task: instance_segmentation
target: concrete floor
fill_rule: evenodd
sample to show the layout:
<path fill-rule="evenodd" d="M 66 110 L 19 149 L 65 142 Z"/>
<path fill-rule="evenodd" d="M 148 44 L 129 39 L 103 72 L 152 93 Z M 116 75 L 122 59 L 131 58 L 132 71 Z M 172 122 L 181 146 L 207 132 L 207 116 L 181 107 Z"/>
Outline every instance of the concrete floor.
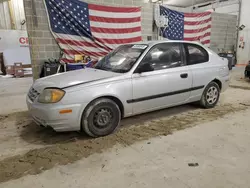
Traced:
<path fill-rule="evenodd" d="M 20 179 L 1 184 L 0 187 L 11 188 L 15 187 L 24 188 L 36 186 L 37 188 L 48 187 L 58 187 L 62 188 L 77 187 L 87 187 L 96 188 L 107 187 L 111 188 L 146 187 L 150 188 L 155 187 L 198 188 L 225 187 L 230 188 L 235 187 L 240 187 L 244 188 L 249 187 L 250 182 L 249 178 L 250 172 L 250 167 L 248 164 L 250 152 L 249 144 L 250 144 L 249 110 L 243 112 L 228 116 L 212 122 L 201 124 L 196 127 L 177 132 L 170 136 L 154 138 L 148 141 L 138 143 L 126 148 L 117 147 L 101 154 L 95 154 L 90 157 L 69 165 L 56 167 L 39 175 L 34 176 L 30 175 Z M 189 167 L 187 163 L 199 163 L 198 167 Z"/>
<path fill-rule="evenodd" d="M 24 111 L 26 106 L 23 100 L 25 92 L 33 80 L 17 80 L 22 86 L 20 90 L 7 91 L 8 86 L 14 86 L 15 82 L 9 81 L 3 83 L 0 79 L 0 101 L 11 101 L 11 106 L 1 106 L 0 114 L 10 114 L 4 119 L 0 120 L 0 187 L 9 188 L 17 187 L 22 188 L 34 187 L 38 188 L 47 187 L 85 187 L 89 188 L 110 187 L 150 187 L 205 188 L 218 187 L 237 188 L 244 188 L 249 187 L 250 166 L 248 164 L 250 152 L 250 129 L 249 125 L 250 101 L 250 90 L 248 90 L 248 82 L 239 78 L 244 70 L 237 68 L 233 70 L 231 84 L 233 88 L 229 88 L 221 97 L 218 107 L 209 111 L 187 105 L 126 119 L 122 121 L 123 128 L 117 134 L 101 139 L 84 139 L 74 133 L 58 134 L 36 128 L 28 123 L 28 118 L 25 112 L 12 113 L 16 111 Z M 39 162 L 46 156 L 43 152 L 55 151 L 54 155 L 48 159 L 49 166 Z M 147 133 L 146 138 L 140 135 L 142 139 L 132 138 L 127 134 L 136 132 Z M 157 123 L 161 123 L 163 127 L 159 128 L 158 133 L 148 132 L 147 126 L 157 127 Z M 25 165 L 25 160 L 30 158 L 36 152 L 34 161 L 28 169 Z M 166 134 L 160 134 L 169 126 L 173 126 L 173 132 Z M 80 151 L 75 149 L 76 145 L 87 149 Z M 71 158 L 70 153 L 75 153 L 81 157 Z M 188 163 L 198 163 L 197 167 L 190 167 Z M 113 143 L 116 138 L 125 142 Z M 63 161 L 67 155 L 68 161 Z M 54 158 L 61 154 L 61 158 Z M 186 125 L 181 128 L 177 125 Z M 20 174 L 14 172 L 19 170 Z M 29 168 L 35 171 L 29 171 Z"/>
<path fill-rule="evenodd" d="M 0 114 L 5 114 L 26 110 L 26 106 L 25 99 L 27 92 L 29 88 L 33 82 L 33 80 L 31 77 L 23 78 L 1 78 L 0 76 Z"/>

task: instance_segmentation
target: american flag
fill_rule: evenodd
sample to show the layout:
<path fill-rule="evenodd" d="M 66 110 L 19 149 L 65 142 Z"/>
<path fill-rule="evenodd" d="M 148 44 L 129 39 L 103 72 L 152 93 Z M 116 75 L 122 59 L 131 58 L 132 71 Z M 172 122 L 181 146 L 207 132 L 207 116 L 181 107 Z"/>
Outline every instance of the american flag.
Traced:
<path fill-rule="evenodd" d="M 162 28 L 163 37 L 167 38 L 171 40 L 181 40 L 194 41 L 198 41 L 207 46 L 210 46 L 211 28 L 212 15 L 211 12 L 193 13 L 184 13 L 169 9 L 169 8 L 162 6 L 160 6 L 160 15 L 165 17 L 168 18 L 168 25 L 166 28 Z"/>
<path fill-rule="evenodd" d="M 52 33 L 64 54 L 61 60 L 63 62 L 74 63 L 74 55 L 85 55 L 90 56 L 94 61 L 102 57 L 121 44 L 138 42 L 142 40 L 141 33 L 141 7 L 115 7 L 90 4 L 77 0 L 45 0 L 45 4 L 47 9 Z"/>

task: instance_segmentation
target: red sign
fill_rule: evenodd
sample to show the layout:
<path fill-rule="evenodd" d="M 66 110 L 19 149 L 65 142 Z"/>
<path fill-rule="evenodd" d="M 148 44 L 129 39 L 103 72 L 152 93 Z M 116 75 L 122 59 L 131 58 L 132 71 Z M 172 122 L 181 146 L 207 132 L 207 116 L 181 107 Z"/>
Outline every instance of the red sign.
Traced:
<path fill-rule="evenodd" d="M 23 45 L 29 45 L 28 37 L 20 37 L 19 40 L 20 44 Z"/>

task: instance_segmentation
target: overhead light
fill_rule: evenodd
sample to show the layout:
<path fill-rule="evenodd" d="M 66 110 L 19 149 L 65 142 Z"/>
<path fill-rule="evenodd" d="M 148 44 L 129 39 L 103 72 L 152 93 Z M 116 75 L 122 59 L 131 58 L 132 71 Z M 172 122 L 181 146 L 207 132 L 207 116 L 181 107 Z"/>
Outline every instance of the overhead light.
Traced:
<path fill-rule="evenodd" d="M 21 23 L 21 25 L 24 25 L 26 22 L 26 20 L 22 20 Z"/>
<path fill-rule="evenodd" d="M 162 0 L 144 0 L 145 3 L 150 3 L 148 2 L 153 3 L 162 2 Z"/>
<path fill-rule="evenodd" d="M 244 29 L 246 26 L 245 25 L 241 25 L 239 28 L 240 31 Z"/>

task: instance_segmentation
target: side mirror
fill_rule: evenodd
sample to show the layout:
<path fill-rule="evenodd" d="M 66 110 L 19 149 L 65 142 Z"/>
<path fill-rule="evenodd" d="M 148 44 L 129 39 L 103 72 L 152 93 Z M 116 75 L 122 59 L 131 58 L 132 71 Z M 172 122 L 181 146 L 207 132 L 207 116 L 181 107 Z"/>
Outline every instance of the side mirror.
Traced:
<path fill-rule="evenodd" d="M 137 67 L 136 73 L 150 72 L 155 70 L 154 69 L 149 63 L 144 63 L 146 64 L 139 65 L 138 69 Z"/>

